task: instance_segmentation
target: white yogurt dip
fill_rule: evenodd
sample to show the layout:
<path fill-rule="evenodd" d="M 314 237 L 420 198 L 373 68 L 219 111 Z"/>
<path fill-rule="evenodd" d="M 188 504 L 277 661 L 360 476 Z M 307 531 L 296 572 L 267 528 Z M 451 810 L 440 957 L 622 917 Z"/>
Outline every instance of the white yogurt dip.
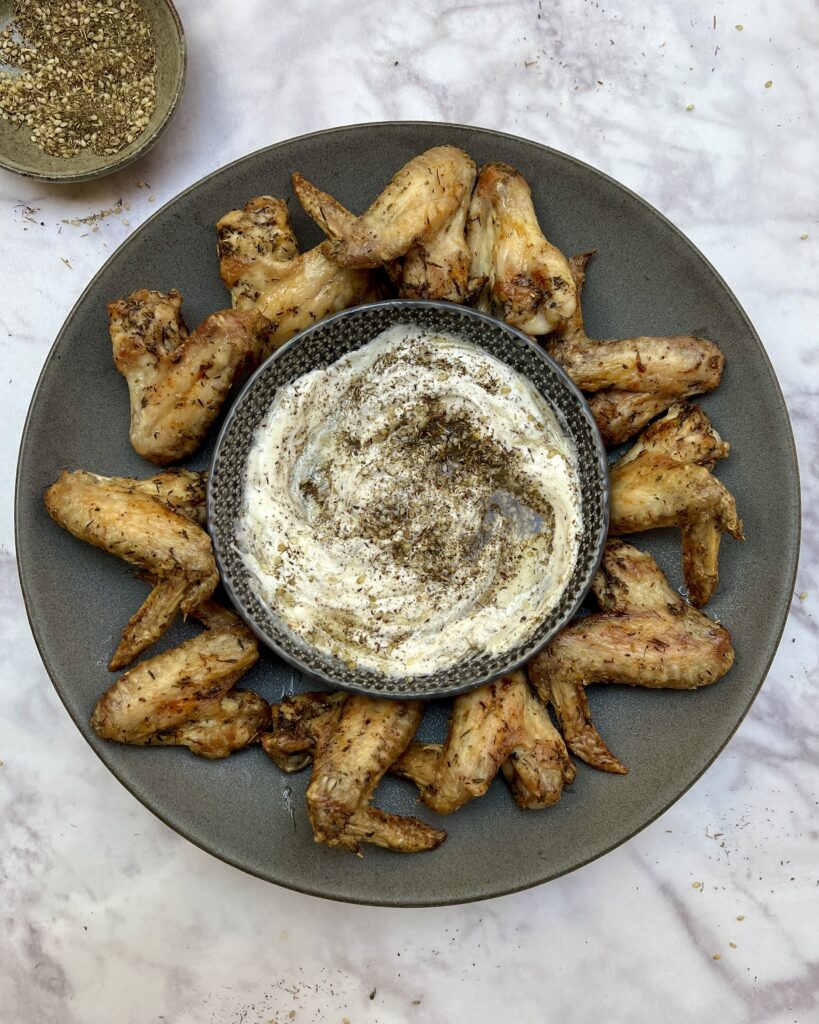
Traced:
<path fill-rule="evenodd" d="M 237 529 L 237 545 L 253 577 L 255 593 L 288 628 L 315 647 L 351 665 L 396 676 L 414 676 L 443 670 L 473 652 L 500 653 L 526 641 L 563 593 L 576 557 L 581 523 L 575 451 L 545 400 L 527 379 L 479 347 L 452 335 L 430 335 L 413 326 L 394 325 L 362 348 L 281 388 L 256 432 L 246 463 L 244 496 Z"/>

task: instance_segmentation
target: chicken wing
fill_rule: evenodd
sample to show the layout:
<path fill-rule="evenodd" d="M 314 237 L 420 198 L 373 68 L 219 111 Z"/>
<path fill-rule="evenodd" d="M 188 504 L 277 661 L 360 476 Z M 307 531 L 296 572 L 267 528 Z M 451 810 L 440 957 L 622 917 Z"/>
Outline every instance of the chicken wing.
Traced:
<path fill-rule="evenodd" d="M 104 739 L 136 745 L 181 745 L 203 757 L 222 758 L 255 742 L 270 720 L 270 708 L 265 700 L 253 692 L 234 689 L 236 682 L 258 661 L 258 647 L 253 635 L 235 614 L 207 603 L 192 613 L 203 618 L 207 627 L 204 632 L 177 647 L 142 662 L 121 676 L 98 702 L 91 720 L 92 727 Z"/>
<path fill-rule="evenodd" d="M 289 773 L 300 771 L 311 761 L 320 740 L 336 726 L 343 705 L 348 696 L 343 690 L 329 693 L 311 692 L 298 694 L 287 698 L 272 707 L 271 730 L 262 737 L 262 746 L 265 752 L 282 771 Z"/>
<path fill-rule="evenodd" d="M 316 841 L 360 854 L 359 842 L 367 842 L 401 852 L 415 852 L 434 849 L 446 838 L 446 832 L 432 828 L 419 820 L 388 814 L 369 805 L 375 790 L 383 776 L 405 749 L 417 729 L 423 710 L 422 702 L 390 701 L 352 695 L 344 701 L 334 727 L 320 731 L 314 754 L 313 774 L 307 792 L 308 812 Z"/>
<path fill-rule="evenodd" d="M 340 266 L 372 268 L 389 264 L 438 235 L 455 219 L 475 180 L 475 165 L 467 154 L 453 146 L 439 146 L 428 150 L 412 159 L 399 170 L 384 190 L 361 216 L 354 217 L 332 198 L 321 192 L 300 176 L 294 182 L 297 194 L 308 212 L 330 236 L 322 246 L 322 251 Z"/>
<path fill-rule="evenodd" d="M 733 664 L 734 654 L 729 632 L 686 603 L 670 586 L 652 557 L 622 542 L 610 540 L 592 588 L 602 611 L 571 623 L 527 667 L 530 681 L 542 699 L 553 703 L 568 749 L 591 765 L 606 771 L 625 772 L 625 768 L 610 752 L 592 724 L 583 688 L 593 683 L 613 683 L 654 688 L 692 689 L 711 684 L 723 677 Z"/>
<path fill-rule="evenodd" d="M 465 240 L 465 224 L 475 177 L 475 170 L 472 164 L 471 173 L 467 167 L 467 182 L 461 201 L 450 218 L 437 231 L 411 247 L 403 258 L 397 259 L 385 267 L 403 298 L 463 302 L 468 298 L 471 254 Z M 292 177 L 293 189 L 303 208 L 332 240 L 341 240 L 352 231 L 355 216 L 335 199 L 317 188 L 296 172 Z"/>
<path fill-rule="evenodd" d="M 469 801 L 485 794 L 499 770 L 503 771 L 518 805 L 526 809 L 539 809 L 557 803 L 564 787 L 574 779 L 574 770 L 562 739 L 549 718 L 547 710 L 532 692 L 522 671 L 515 673 L 455 698 L 447 738 L 444 744 L 412 743 L 392 767 L 393 773 L 411 780 L 418 786 L 423 802 L 438 813 L 450 814 Z"/>
<path fill-rule="evenodd" d="M 514 799 L 519 807 L 529 810 L 538 810 L 556 804 L 561 798 L 564 786 L 571 784 L 575 778 L 576 770 L 570 758 L 563 738 L 552 723 L 547 708 L 524 679 L 525 685 L 524 704 L 518 739 L 508 759 L 502 766 L 502 771 L 510 787 Z"/>
<path fill-rule="evenodd" d="M 114 363 L 128 383 L 131 404 L 130 439 L 135 450 L 147 460 L 163 465 L 186 458 L 199 446 L 238 376 L 259 362 L 265 349 L 269 322 L 256 311 L 227 310 L 210 315 L 190 336 L 180 314 L 182 299 L 178 292 L 163 293 L 141 289 L 108 305 Z"/>
<path fill-rule="evenodd" d="M 549 339 L 546 346 L 550 355 L 558 361 L 581 390 L 593 393 L 588 402 L 606 444 L 620 443 L 636 433 L 655 416 L 680 399 L 712 390 L 719 384 L 725 360 L 718 347 L 709 340 L 693 336 L 641 337 L 617 340 L 593 340 L 586 334 L 581 303 L 587 267 L 594 251 L 572 257 L 569 263 L 577 294 L 576 311 L 558 333 Z"/>
<path fill-rule="evenodd" d="M 198 490 L 189 477 L 188 497 L 184 498 L 185 484 L 178 490 L 182 476 L 164 473 L 144 481 L 105 477 L 80 470 L 64 473 L 44 494 L 46 509 L 53 519 L 76 537 L 120 557 L 156 577 L 156 583 L 149 596 L 127 625 L 109 667 L 114 670 L 125 666 L 163 634 L 179 610 L 188 613 L 211 595 L 219 580 L 209 536 L 195 521 Z"/>
<path fill-rule="evenodd" d="M 606 446 L 614 446 L 622 443 L 632 437 L 657 415 L 667 409 L 678 397 L 670 395 L 621 391 L 614 388 L 586 395 L 588 404 L 600 432 L 602 440 Z"/>
<path fill-rule="evenodd" d="M 273 324 L 266 340 L 265 355 L 278 348 L 297 333 L 328 315 L 381 297 L 382 289 L 377 277 L 367 270 L 344 268 L 326 257 L 319 246 L 299 256 L 285 201 L 266 196 L 251 199 L 244 209 L 228 212 L 217 224 L 220 270 L 223 281 L 231 291 L 234 307 L 239 310 L 257 310 Z"/>
<path fill-rule="evenodd" d="M 737 540 L 744 538 L 733 495 L 709 472 L 715 461 L 728 455 L 728 445 L 720 438 L 702 411 L 687 404 L 673 406 L 665 418 L 647 429 L 632 448 L 611 471 L 611 508 L 610 535 L 615 536 L 659 527 L 678 526 L 682 528 L 684 578 L 693 604 L 699 608 L 710 599 L 718 583 L 718 555 L 722 533 L 727 531 Z"/>
<path fill-rule="evenodd" d="M 576 308 L 576 290 L 569 264 L 563 254 L 544 237 L 535 212 L 528 183 L 516 169 L 506 164 L 492 163 L 481 168 L 471 201 L 467 222 L 467 242 L 472 253 L 471 290 L 478 294 L 478 304 L 484 311 L 493 313 L 530 335 L 546 335 L 564 325 L 574 316 Z"/>
<path fill-rule="evenodd" d="M 193 471 L 183 468 L 169 468 L 146 479 L 118 477 L 109 477 L 110 485 L 129 493 L 143 494 L 157 500 L 174 512 L 184 515 L 200 526 L 205 527 L 207 518 L 206 503 L 207 481 L 208 473 L 203 471 Z"/>
<path fill-rule="evenodd" d="M 665 416 L 653 423 L 642 432 L 629 450 L 618 462 L 617 466 L 624 466 L 646 451 L 665 455 L 679 462 L 703 466 L 710 470 L 720 460 L 727 458 L 730 452 L 730 445 L 722 439 L 700 407 L 686 401 L 674 403 L 667 411 Z"/>

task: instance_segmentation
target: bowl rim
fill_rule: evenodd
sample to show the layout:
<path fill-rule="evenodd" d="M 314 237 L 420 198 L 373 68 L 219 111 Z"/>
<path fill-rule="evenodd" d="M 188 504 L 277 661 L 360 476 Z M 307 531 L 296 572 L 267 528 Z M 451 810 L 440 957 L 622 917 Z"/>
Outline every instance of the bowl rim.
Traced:
<path fill-rule="evenodd" d="M 178 108 L 187 77 L 187 44 L 183 25 L 173 0 L 156 0 L 159 4 L 167 8 L 176 31 L 175 35 L 180 53 L 180 67 L 166 110 L 152 132 L 142 137 L 135 149 L 120 157 L 113 153 L 110 162 L 84 171 L 60 173 L 40 171 L 12 160 L 0 149 L 0 169 L 30 179 L 56 184 L 74 184 L 98 179 L 124 169 L 145 155 L 158 141 L 165 131 Z"/>
<path fill-rule="evenodd" d="M 217 436 L 208 470 L 206 493 L 207 520 L 215 558 L 224 590 L 236 611 L 256 636 L 280 658 L 307 678 L 332 688 L 382 699 L 410 700 L 415 699 L 427 701 L 446 698 L 470 691 L 520 669 L 541 651 L 574 618 L 590 590 L 601 563 L 608 537 L 610 517 L 610 488 L 608 455 L 599 430 L 585 397 L 560 364 L 526 333 L 496 317 L 471 307 L 438 300 L 398 299 L 381 300 L 353 306 L 318 320 L 294 336 L 268 356 L 246 381 L 228 409 Z M 595 475 L 600 484 L 601 528 L 587 576 L 575 599 L 556 625 L 524 655 L 508 662 L 502 667 L 467 682 L 431 692 L 413 688 L 413 680 L 429 677 L 395 676 L 403 684 L 398 692 L 382 692 L 360 683 L 340 679 L 327 672 L 310 667 L 270 636 L 251 613 L 235 590 L 223 556 L 223 548 L 215 514 L 217 470 L 227 435 L 246 397 L 273 364 L 315 332 L 332 324 L 372 311 L 383 309 L 409 311 L 431 308 L 449 314 L 463 314 L 510 334 L 524 344 L 534 356 L 548 365 L 574 400 L 592 433 L 597 459 Z M 312 647 L 294 632 L 297 638 L 308 647 Z"/>

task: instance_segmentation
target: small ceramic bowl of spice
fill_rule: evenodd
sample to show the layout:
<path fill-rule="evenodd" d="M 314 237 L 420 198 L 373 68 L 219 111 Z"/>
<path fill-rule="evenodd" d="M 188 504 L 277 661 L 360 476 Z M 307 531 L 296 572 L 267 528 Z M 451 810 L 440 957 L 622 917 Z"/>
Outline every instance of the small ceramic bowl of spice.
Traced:
<path fill-rule="evenodd" d="M 173 115 L 183 88 L 186 64 L 186 50 L 182 26 L 171 0 L 0 0 L 0 166 L 16 173 L 53 182 L 75 182 L 99 177 L 124 167 L 148 151 L 159 138 Z"/>

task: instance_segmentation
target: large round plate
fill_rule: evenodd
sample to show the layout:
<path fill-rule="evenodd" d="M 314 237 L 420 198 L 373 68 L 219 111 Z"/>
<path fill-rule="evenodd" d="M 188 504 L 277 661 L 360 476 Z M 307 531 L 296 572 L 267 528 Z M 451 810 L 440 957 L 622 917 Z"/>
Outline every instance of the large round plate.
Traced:
<path fill-rule="evenodd" d="M 330 898 L 386 905 L 427 905 L 476 900 L 532 886 L 583 865 L 632 836 L 670 806 L 702 773 L 731 737 L 762 683 L 782 632 L 793 587 L 799 540 L 799 499 L 796 457 L 784 401 L 760 340 L 728 288 L 694 246 L 654 209 L 608 177 L 554 150 L 511 136 L 466 127 L 420 123 L 389 123 L 342 128 L 281 143 L 231 164 L 185 191 L 133 234 L 103 267 L 80 298 L 55 342 L 36 389 L 22 441 L 15 497 L 19 572 L 33 632 L 54 685 L 79 729 L 106 765 L 135 796 L 179 833 L 229 863 L 279 884 Z M 123 625 L 144 597 L 145 587 L 121 561 L 77 541 L 47 519 L 41 494 L 65 466 L 108 474 L 149 475 L 150 467 L 129 448 L 127 386 L 112 364 L 105 303 L 138 287 L 181 290 L 189 325 L 228 303 L 215 260 L 215 220 L 259 193 L 290 196 L 290 173 L 297 169 L 354 209 L 363 209 L 399 166 L 420 150 L 443 142 L 464 147 L 478 163 L 503 160 L 516 165 L 530 182 L 545 233 L 567 253 L 598 249 L 583 298 L 589 334 L 598 337 L 691 333 L 712 337 L 726 353 L 724 384 L 701 403 L 733 449 L 717 473 L 736 496 L 748 539 L 743 545 L 727 540 L 720 556 L 721 586 L 707 610 L 731 629 L 737 652 L 736 666 L 722 682 L 700 692 L 663 692 L 596 686 L 589 697 L 603 737 L 632 770 L 623 778 L 579 767 L 577 778 L 557 807 L 538 813 L 518 811 L 503 783 L 444 821 L 419 807 L 410 784 L 388 779 L 379 788 L 378 804 L 401 813 L 416 813 L 447 828 L 450 838 L 434 853 L 401 857 L 368 846 L 363 860 L 313 843 L 303 803 L 308 773 L 284 777 L 257 747 L 215 764 L 180 749 L 139 749 L 100 741 L 88 726 L 91 710 L 112 679 L 104 667 Z M 267 656 L 243 682 L 273 700 L 302 683 L 286 665 Z M 679 533 L 655 533 L 636 539 L 655 554 L 675 585 L 680 583 Z M 295 229 L 305 249 L 319 240 L 318 231 L 291 200 Z M 422 727 L 424 739 L 442 735 L 446 707 L 432 706 Z M 179 624 L 165 640 L 167 647 L 192 629 Z M 206 466 L 211 447 L 206 445 L 194 465 Z"/>

